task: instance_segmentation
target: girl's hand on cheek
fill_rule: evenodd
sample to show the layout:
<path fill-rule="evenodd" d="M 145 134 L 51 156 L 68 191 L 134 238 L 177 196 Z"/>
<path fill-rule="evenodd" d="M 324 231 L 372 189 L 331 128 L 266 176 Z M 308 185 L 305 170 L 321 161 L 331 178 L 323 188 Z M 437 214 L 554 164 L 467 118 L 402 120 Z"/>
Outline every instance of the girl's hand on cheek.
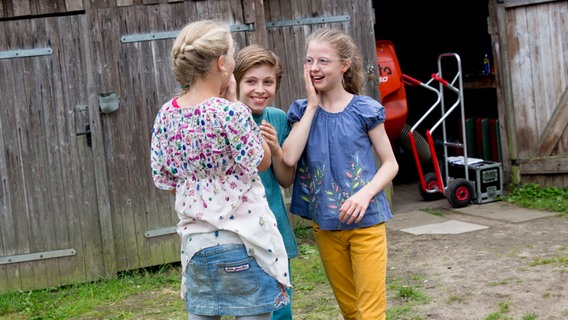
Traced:
<path fill-rule="evenodd" d="M 313 107 L 317 108 L 319 105 L 319 96 L 313 84 L 313 83 L 310 72 L 310 68 L 306 65 L 304 65 L 304 76 L 305 86 L 308 102 L 308 107 Z"/>

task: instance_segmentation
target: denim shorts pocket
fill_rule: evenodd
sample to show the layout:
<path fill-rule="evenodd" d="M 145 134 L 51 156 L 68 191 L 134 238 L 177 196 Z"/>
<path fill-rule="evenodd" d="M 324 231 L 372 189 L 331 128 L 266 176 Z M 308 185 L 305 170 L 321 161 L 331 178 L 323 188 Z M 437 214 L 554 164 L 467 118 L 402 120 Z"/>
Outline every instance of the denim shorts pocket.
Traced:
<path fill-rule="evenodd" d="M 186 275 L 186 290 L 195 293 L 209 291 L 209 279 L 207 275 L 208 273 L 206 268 L 190 261 L 187 266 L 185 271 Z"/>
<path fill-rule="evenodd" d="M 223 285 L 230 294 L 249 294 L 259 289 L 259 282 L 257 273 L 262 271 L 259 266 L 258 266 L 254 257 L 249 257 L 249 258 L 238 261 L 217 264 L 219 277 Z"/>

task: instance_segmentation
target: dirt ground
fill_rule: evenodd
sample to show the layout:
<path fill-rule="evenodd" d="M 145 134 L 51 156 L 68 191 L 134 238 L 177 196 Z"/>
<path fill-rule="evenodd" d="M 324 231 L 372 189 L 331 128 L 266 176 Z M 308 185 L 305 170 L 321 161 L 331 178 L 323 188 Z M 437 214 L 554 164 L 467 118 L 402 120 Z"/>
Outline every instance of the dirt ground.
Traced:
<path fill-rule="evenodd" d="M 445 219 L 483 225 L 489 228 L 458 234 L 426 234 L 416 235 L 387 227 L 388 245 L 389 251 L 387 301 L 389 312 L 406 303 L 398 294 L 398 289 L 389 286 L 393 283 L 418 289 L 429 297 L 431 301 L 414 303 L 408 311 L 396 313 L 388 320 L 498 320 L 553 320 L 568 319 L 568 214 L 563 214 L 517 223 L 485 218 L 453 210 L 445 199 L 432 202 L 422 202 L 415 186 L 394 186 L 393 209 L 395 217 L 416 209 L 429 208 L 429 212 L 439 214 Z M 183 301 L 179 299 L 177 286 L 157 292 L 142 292 L 138 295 L 100 307 L 76 319 L 187 319 Z M 336 305 L 329 286 L 318 284 L 304 292 L 300 287 L 294 296 L 299 299 L 304 296 L 311 300 Z M 329 317 L 309 308 L 302 308 L 296 302 L 294 320 L 333 320 L 342 319 L 338 312 Z"/>
<path fill-rule="evenodd" d="M 451 209 L 444 199 L 429 206 L 434 210 L 443 213 L 444 218 L 488 226 L 490 228 L 459 234 L 425 235 L 415 235 L 398 230 L 388 230 L 389 252 L 388 277 L 400 279 L 401 283 L 419 288 L 431 298 L 430 302 L 415 306 L 420 319 L 446 319 L 475 320 L 484 319 L 499 311 L 503 317 L 491 319 L 528 319 L 551 320 L 568 319 L 568 218 L 566 214 L 517 223 L 494 220 L 461 213 Z M 388 308 L 401 304 L 401 299 L 394 297 L 395 292 L 388 292 Z M 406 205 L 409 200 L 396 198 L 393 207 L 397 212 L 397 203 Z"/>

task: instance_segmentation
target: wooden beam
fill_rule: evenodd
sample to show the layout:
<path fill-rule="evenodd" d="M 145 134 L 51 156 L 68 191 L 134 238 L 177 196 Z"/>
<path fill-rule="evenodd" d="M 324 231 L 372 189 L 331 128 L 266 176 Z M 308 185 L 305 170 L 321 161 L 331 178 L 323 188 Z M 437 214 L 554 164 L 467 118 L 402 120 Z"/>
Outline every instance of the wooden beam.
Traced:
<path fill-rule="evenodd" d="M 520 170 L 523 175 L 527 175 L 532 174 L 536 175 L 549 174 L 551 175 L 564 174 L 568 173 L 568 155 L 563 156 L 555 157 L 532 159 L 520 159 L 519 162 L 520 166 Z"/>
<path fill-rule="evenodd" d="M 557 1 L 559 0 L 501 0 L 504 4 L 505 8 L 511 8 L 520 6 L 524 6 L 537 4 Z"/>
<path fill-rule="evenodd" d="M 516 161 L 518 158 L 518 150 L 516 136 L 515 113 L 511 74 L 510 48 L 509 47 L 506 10 L 504 6 L 495 2 L 489 2 L 489 9 L 490 17 L 493 17 L 491 23 L 491 34 L 492 42 L 500 45 L 494 47 L 494 51 L 497 87 L 497 95 L 499 103 L 499 121 L 502 131 L 506 134 L 501 139 L 502 155 L 506 181 L 516 184 L 520 183 L 521 179 L 521 175 Z"/>
<path fill-rule="evenodd" d="M 254 4 L 255 22 L 254 24 L 255 28 L 255 42 L 260 45 L 264 47 L 268 46 L 267 34 L 266 21 L 264 6 L 264 0 L 254 0 Z"/>
<path fill-rule="evenodd" d="M 548 123 L 544 131 L 542 132 L 538 142 L 533 153 L 540 157 L 550 156 L 563 134 L 567 130 L 568 122 L 568 87 L 566 87 L 560 98 L 559 102 Z"/>

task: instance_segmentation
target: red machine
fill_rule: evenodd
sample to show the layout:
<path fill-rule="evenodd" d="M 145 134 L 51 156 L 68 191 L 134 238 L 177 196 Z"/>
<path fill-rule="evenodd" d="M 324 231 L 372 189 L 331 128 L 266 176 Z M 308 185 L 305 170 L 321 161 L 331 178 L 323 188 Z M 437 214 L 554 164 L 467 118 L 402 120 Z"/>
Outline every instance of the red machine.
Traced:
<path fill-rule="evenodd" d="M 381 96 L 381 104 L 385 107 L 386 115 L 385 128 L 391 142 L 394 142 L 399 136 L 406 123 L 408 112 L 408 108 L 405 88 L 403 80 L 403 75 L 395 52 L 393 42 L 386 40 L 376 40 L 376 52 L 378 67 L 379 89 Z"/>

